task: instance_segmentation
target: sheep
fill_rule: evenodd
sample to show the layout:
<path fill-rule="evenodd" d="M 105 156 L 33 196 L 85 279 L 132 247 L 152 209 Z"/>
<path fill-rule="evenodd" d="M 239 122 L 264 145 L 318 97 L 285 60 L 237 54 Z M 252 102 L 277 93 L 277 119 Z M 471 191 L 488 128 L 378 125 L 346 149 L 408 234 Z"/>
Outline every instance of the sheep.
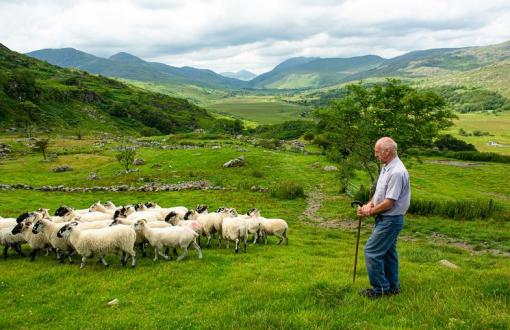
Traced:
<path fill-rule="evenodd" d="M 63 205 L 56 210 L 54 215 L 57 216 L 62 216 L 67 213 L 68 209 L 72 209 L 75 215 L 80 215 L 84 214 L 89 213 L 89 209 L 74 209 L 69 207 L 65 205 Z"/>
<path fill-rule="evenodd" d="M 91 206 L 89 209 L 90 212 L 101 212 L 110 215 L 112 218 L 116 210 L 107 208 L 106 207 L 102 205 L 100 201 L 98 201 L 91 205 Z"/>
<path fill-rule="evenodd" d="M 114 226 L 98 229 L 93 229 L 83 230 L 79 228 L 77 223 L 70 223 L 61 228 L 56 235 L 59 237 L 69 237 L 69 241 L 72 245 L 78 254 L 82 256 L 81 269 L 85 267 L 86 259 L 94 254 L 99 255 L 101 262 L 107 267 L 109 266 L 104 257 L 107 254 L 113 252 L 122 252 L 121 258 L 121 262 L 124 267 L 127 263 L 128 255 L 130 255 L 132 260 L 132 267 L 136 267 L 136 254 L 133 248 L 136 238 L 136 234 L 132 226 Z"/>
<path fill-rule="evenodd" d="M 203 227 L 201 223 L 197 221 L 193 220 L 184 220 L 180 219 L 180 218 L 176 212 L 172 211 L 165 217 L 165 221 L 173 226 L 176 226 L 187 227 L 191 229 L 197 233 L 197 234 L 201 235 Z"/>
<path fill-rule="evenodd" d="M 83 222 L 110 220 L 113 218 L 112 214 L 109 214 L 101 212 L 97 212 L 97 211 L 79 214 L 76 213 L 72 208 L 68 207 L 61 207 L 56 211 L 55 215 L 60 216 L 65 220 L 68 221 L 76 220 L 77 219 Z"/>
<path fill-rule="evenodd" d="M 35 222 L 32 228 L 32 233 L 35 234 L 42 233 L 50 243 L 57 253 L 57 257 L 60 261 L 60 263 L 64 263 L 65 254 L 69 258 L 69 262 L 73 264 L 71 253 L 74 249 L 67 239 L 57 237 L 58 231 L 64 226 L 69 223 L 54 223 L 48 219 L 43 218 Z"/>
<path fill-rule="evenodd" d="M 121 207 L 117 207 L 113 202 L 109 201 L 107 201 L 104 205 L 106 208 L 114 211 L 120 208 Z"/>
<path fill-rule="evenodd" d="M 0 245 L 4 246 L 3 256 L 7 259 L 8 253 L 8 249 L 11 247 L 20 255 L 24 257 L 26 256 L 21 250 L 20 244 L 25 243 L 25 239 L 21 233 L 16 234 L 12 234 L 12 230 L 17 224 L 15 220 L 10 223 L 10 227 L 6 227 L 0 228 Z M 3 223 L 4 226 L 8 222 L 3 220 L 5 219 L 0 219 Z"/>
<path fill-rule="evenodd" d="M 253 243 L 251 244 L 256 244 L 257 241 L 259 236 L 263 236 L 261 234 L 262 227 L 261 220 L 259 217 L 255 216 L 251 216 L 249 215 L 251 210 L 246 213 L 248 214 L 244 215 L 238 215 L 236 210 L 231 208 L 231 212 L 240 219 L 241 219 L 246 222 L 248 233 L 253 235 Z"/>
<path fill-rule="evenodd" d="M 168 208 L 164 208 L 160 207 L 157 203 L 153 202 L 148 202 L 146 203 L 145 204 L 145 208 L 146 206 L 148 210 L 156 210 L 160 212 L 163 217 L 164 217 L 170 213 L 170 212 L 174 212 L 178 214 L 178 216 L 183 220 L 184 216 L 188 210 L 186 207 L 182 206 L 172 207 Z"/>
<path fill-rule="evenodd" d="M 144 237 L 141 233 L 140 231 L 136 231 L 136 239 L 135 244 L 139 246 L 142 252 L 142 257 L 146 257 L 145 247 L 145 243 L 147 242 Z M 119 218 L 114 219 L 110 226 L 119 224 L 124 225 L 133 225 L 137 221 L 133 220 L 128 220 L 125 218 L 121 218 L 117 217 Z M 169 223 L 161 221 L 155 221 L 147 223 L 148 226 L 152 228 L 164 228 L 172 226 Z"/>
<path fill-rule="evenodd" d="M 14 235 L 21 233 L 26 242 L 28 243 L 32 250 L 30 254 L 30 261 L 34 261 L 38 251 L 42 249 L 51 248 L 51 244 L 42 233 L 36 234 L 32 233 L 33 222 L 29 221 L 22 221 L 13 228 L 11 232 Z"/>
<path fill-rule="evenodd" d="M 183 251 L 177 259 L 179 261 L 186 257 L 188 252 L 188 246 L 192 243 L 197 251 L 199 260 L 202 258 L 201 250 L 196 241 L 197 234 L 192 230 L 186 227 L 174 226 L 166 228 L 153 228 L 149 227 L 144 219 L 140 219 L 134 224 L 135 230 L 139 230 L 154 248 L 154 257 L 153 261 L 157 261 L 159 255 L 168 260 L 170 257 L 162 253 L 162 249 L 165 247 L 170 248 L 168 247 L 175 248 L 180 247 Z"/>
<path fill-rule="evenodd" d="M 227 240 L 227 248 L 229 248 L 229 240 L 235 241 L 235 252 L 238 253 L 239 251 L 239 245 L 241 238 L 244 243 L 244 252 L 246 253 L 247 249 L 248 229 L 247 223 L 244 219 L 235 216 L 231 217 L 230 216 L 223 219 L 222 228 L 222 234 L 223 238 Z M 234 215 L 234 214 L 229 212 L 229 214 Z"/>
<path fill-rule="evenodd" d="M 164 221 L 164 216 L 157 210 L 136 211 L 134 206 L 129 205 L 123 207 L 115 212 L 113 218 L 115 219 L 119 217 L 124 217 L 128 220 L 137 221 L 135 220 L 144 219 L 149 222 L 156 221 Z"/>
<path fill-rule="evenodd" d="M 0 229 L 11 228 L 17 224 L 17 223 L 16 219 L 12 218 L 1 218 L 0 221 Z"/>
<path fill-rule="evenodd" d="M 199 222 L 202 226 L 202 235 L 207 236 L 207 242 L 206 247 L 210 248 L 210 242 L 213 234 L 216 233 L 218 234 L 218 247 L 221 247 L 222 231 L 222 222 L 225 217 L 230 215 L 228 211 L 216 212 L 204 214 L 200 214 L 195 210 L 190 210 L 185 214 L 184 219 L 187 220 L 195 220 Z"/>
<path fill-rule="evenodd" d="M 287 246 L 288 244 L 288 225 L 286 221 L 281 219 L 271 219 L 265 218 L 260 216 L 260 210 L 254 208 L 249 211 L 248 215 L 253 218 L 259 218 L 261 222 L 261 232 L 263 233 L 265 240 L 265 244 L 267 244 L 267 236 L 272 235 L 276 236 L 280 239 L 277 244 L 280 245 L 284 239 Z"/>

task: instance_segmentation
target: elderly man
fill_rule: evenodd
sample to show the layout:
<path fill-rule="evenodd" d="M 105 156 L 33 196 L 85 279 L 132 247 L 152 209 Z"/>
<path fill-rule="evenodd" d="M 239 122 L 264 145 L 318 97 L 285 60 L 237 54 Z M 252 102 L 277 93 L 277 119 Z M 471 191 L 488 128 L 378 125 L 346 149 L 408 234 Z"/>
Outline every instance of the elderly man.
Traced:
<path fill-rule="evenodd" d="M 358 216 L 376 216 L 374 229 L 364 249 L 367 270 L 370 282 L 371 288 L 361 291 L 362 295 L 371 298 L 377 298 L 385 295 L 398 294 L 400 290 L 397 248 L 397 238 L 403 226 L 404 216 L 410 205 L 410 181 L 408 172 L 404 165 L 397 155 L 397 144 L 390 137 L 382 137 L 375 145 L 375 157 L 384 164 L 378 179 L 375 193 L 370 202 L 358 208 Z"/>

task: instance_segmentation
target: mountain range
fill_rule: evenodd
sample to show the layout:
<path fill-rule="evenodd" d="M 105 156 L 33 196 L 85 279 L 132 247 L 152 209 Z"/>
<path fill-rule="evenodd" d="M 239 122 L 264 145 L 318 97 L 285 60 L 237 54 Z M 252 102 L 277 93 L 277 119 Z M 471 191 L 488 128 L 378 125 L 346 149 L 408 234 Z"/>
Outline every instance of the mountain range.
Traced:
<path fill-rule="evenodd" d="M 256 74 L 246 70 L 240 70 L 242 71 L 234 72 L 225 72 L 219 73 L 222 75 L 226 77 L 233 78 L 245 81 L 248 81 L 256 77 Z"/>
<path fill-rule="evenodd" d="M 442 76 L 473 70 L 504 61 L 510 60 L 510 41 L 504 43 L 488 46 L 457 48 L 444 48 L 414 51 L 389 59 L 374 55 L 369 55 L 346 58 L 333 58 L 299 57 L 289 59 L 279 64 L 270 71 L 255 77 L 246 71 L 221 75 L 209 70 L 186 67 L 179 68 L 161 63 L 148 62 L 127 53 L 119 53 L 107 58 L 98 57 L 72 48 L 54 49 L 43 49 L 26 54 L 62 67 L 73 67 L 96 74 L 146 82 L 163 83 L 189 84 L 203 87 L 225 89 L 310 89 L 332 86 L 347 82 L 374 78 L 395 77 L 414 79 Z"/>

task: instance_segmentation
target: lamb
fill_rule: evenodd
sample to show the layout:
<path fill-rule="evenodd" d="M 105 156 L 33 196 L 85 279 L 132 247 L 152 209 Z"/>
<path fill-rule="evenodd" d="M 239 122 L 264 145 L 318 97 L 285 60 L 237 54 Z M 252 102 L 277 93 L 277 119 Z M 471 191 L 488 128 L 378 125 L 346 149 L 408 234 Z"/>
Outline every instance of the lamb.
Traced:
<path fill-rule="evenodd" d="M 244 242 L 244 252 L 246 253 L 247 249 L 248 229 L 247 222 L 243 219 L 239 217 L 224 217 L 222 225 L 222 234 L 223 238 L 227 240 L 227 249 L 229 246 L 228 242 L 231 240 L 235 242 L 235 252 L 238 253 L 239 251 L 239 245 L 241 238 Z"/>
<path fill-rule="evenodd" d="M 58 231 L 64 226 L 69 223 L 54 223 L 48 219 L 43 218 L 35 222 L 32 229 L 32 233 L 35 234 L 42 233 L 50 243 L 57 253 L 57 257 L 60 261 L 60 263 L 64 263 L 64 259 L 67 254 L 70 263 L 73 263 L 71 253 L 74 249 L 67 239 L 57 237 Z"/>
<path fill-rule="evenodd" d="M 277 244 L 280 245 L 284 239 L 287 246 L 288 244 L 288 225 L 286 221 L 281 219 L 271 219 L 265 218 L 260 216 L 260 210 L 256 209 L 251 209 L 248 213 L 249 216 L 253 218 L 259 218 L 261 222 L 261 232 L 263 233 L 265 240 L 265 244 L 267 244 L 267 236 L 272 235 L 276 236 L 280 239 Z"/>
<path fill-rule="evenodd" d="M 24 257 L 26 256 L 21 250 L 20 244 L 25 243 L 25 239 L 21 233 L 16 234 L 12 234 L 12 230 L 17 224 L 15 221 L 11 222 L 11 227 L 5 227 L 0 229 L 0 245 L 4 246 L 3 256 L 7 259 L 8 253 L 8 249 L 11 247 L 20 255 Z"/>
<path fill-rule="evenodd" d="M 28 243 L 32 250 L 30 254 L 30 261 L 34 261 L 38 251 L 42 249 L 51 248 L 51 244 L 42 233 L 36 234 L 32 233 L 33 222 L 29 221 L 22 221 L 13 228 L 11 232 L 14 235 L 21 233 L 26 242 Z"/>
<path fill-rule="evenodd" d="M 166 259 L 170 259 L 170 257 L 162 253 L 163 248 L 175 248 L 180 247 L 183 251 L 181 255 L 176 259 L 179 261 L 186 257 L 188 252 L 188 246 L 192 243 L 197 251 L 199 260 L 202 258 L 201 250 L 196 241 L 197 234 L 192 230 L 186 227 L 174 226 L 166 228 L 153 228 L 149 227 L 144 219 L 140 219 L 134 224 L 135 230 L 139 230 L 154 248 L 154 261 L 157 261 L 159 255 Z"/>
<path fill-rule="evenodd" d="M 222 231 L 222 222 L 225 217 L 229 216 L 229 213 L 226 209 L 218 213 L 216 212 L 204 214 L 200 214 L 195 210 L 190 210 L 185 214 L 184 219 L 187 220 L 196 220 L 201 224 L 202 228 L 202 235 L 207 236 L 207 243 L 206 245 L 209 249 L 211 239 L 213 234 L 216 233 L 218 234 L 218 247 L 221 247 Z"/>
<path fill-rule="evenodd" d="M 95 254 L 99 255 L 101 262 L 107 267 L 109 266 L 104 257 L 108 253 L 122 252 L 121 259 L 122 266 L 126 266 L 128 255 L 130 255 L 132 260 L 132 267 L 136 267 L 136 254 L 133 248 L 136 238 L 136 234 L 132 226 L 112 226 L 107 228 L 83 230 L 79 228 L 77 223 L 70 223 L 61 228 L 56 235 L 59 237 L 69 237 L 69 241 L 75 249 L 78 254 L 82 256 L 82 260 L 80 268 L 84 268 L 87 258 Z"/>
<path fill-rule="evenodd" d="M 135 231 L 136 233 L 136 239 L 135 244 L 139 246 L 143 257 L 146 257 L 145 247 L 145 243 L 147 243 L 147 241 L 140 231 Z M 128 220 L 125 218 L 117 218 L 113 220 L 113 221 L 110 225 L 110 226 L 118 224 L 131 226 L 135 224 L 137 220 Z M 169 223 L 161 221 L 155 221 L 151 222 L 148 222 L 147 225 L 152 228 L 166 228 L 172 226 Z"/>

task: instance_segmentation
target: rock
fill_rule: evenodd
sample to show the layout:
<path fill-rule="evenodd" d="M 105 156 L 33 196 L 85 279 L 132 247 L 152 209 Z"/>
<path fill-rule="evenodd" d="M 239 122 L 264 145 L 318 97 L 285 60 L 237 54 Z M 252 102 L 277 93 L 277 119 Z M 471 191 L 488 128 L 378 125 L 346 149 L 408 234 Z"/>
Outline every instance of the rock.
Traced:
<path fill-rule="evenodd" d="M 115 299 L 112 300 L 107 303 L 108 306 L 113 306 L 118 305 L 119 301 L 116 297 Z"/>
<path fill-rule="evenodd" d="M 244 156 L 240 156 L 240 157 L 231 160 L 227 162 L 222 166 L 226 168 L 231 167 L 240 167 L 245 165 L 245 160 Z"/>
<path fill-rule="evenodd" d="M 329 166 L 325 166 L 323 169 L 324 171 L 329 172 L 336 171 L 339 169 L 335 166 L 331 165 Z"/>
<path fill-rule="evenodd" d="M 321 164 L 318 162 L 316 162 L 308 166 L 312 169 L 316 169 L 320 168 Z"/>
<path fill-rule="evenodd" d="M 445 259 L 443 259 L 439 261 L 439 265 L 440 264 L 446 267 L 453 269 L 460 269 L 460 267 L 452 263 Z"/>
<path fill-rule="evenodd" d="M 91 172 L 88 177 L 88 180 L 94 180 L 98 179 L 97 173 L 95 172 Z"/>
<path fill-rule="evenodd" d="M 221 149 L 221 146 L 217 145 L 215 145 L 211 147 L 213 148 L 211 149 Z"/>
<path fill-rule="evenodd" d="M 240 148 L 236 151 L 241 152 L 246 152 L 249 150 L 244 148 Z"/>
<path fill-rule="evenodd" d="M 63 172 L 72 171 L 72 167 L 71 167 L 68 165 L 60 165 L 62 166 L 58 166 L 52 169 L 53 172 L 58 173 Z"/>
<path fill-rule="evenodd" d="M 135 159 L 133 163 L 133 164 L 137 166 L 141 165 L 145 165 L 145 161 L 143 159 L 139 158 L 140 159 Z"/>

